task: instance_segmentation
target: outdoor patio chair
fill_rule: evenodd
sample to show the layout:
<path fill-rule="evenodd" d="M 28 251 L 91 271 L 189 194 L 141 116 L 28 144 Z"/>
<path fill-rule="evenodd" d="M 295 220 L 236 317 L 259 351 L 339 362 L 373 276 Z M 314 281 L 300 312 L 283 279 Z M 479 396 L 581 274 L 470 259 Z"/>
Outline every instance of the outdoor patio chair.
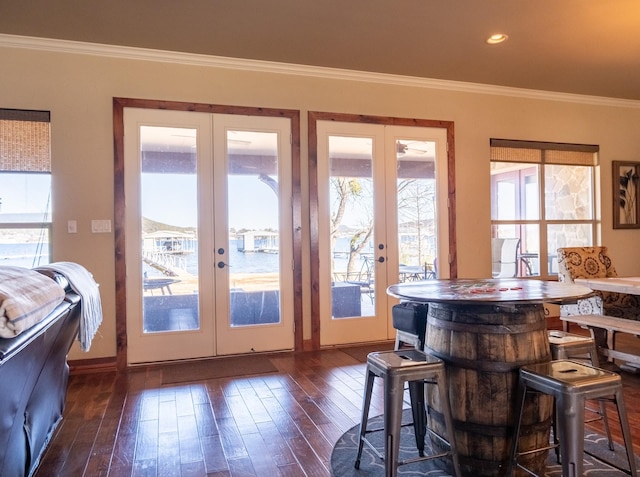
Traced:
<path fill-rule="evenodd" d="M 520 238 L 492 238 L 492 278 L 513 278 L 517 276 L 518 266 L 518 260 L 517 253 L 520 241 Z"/>

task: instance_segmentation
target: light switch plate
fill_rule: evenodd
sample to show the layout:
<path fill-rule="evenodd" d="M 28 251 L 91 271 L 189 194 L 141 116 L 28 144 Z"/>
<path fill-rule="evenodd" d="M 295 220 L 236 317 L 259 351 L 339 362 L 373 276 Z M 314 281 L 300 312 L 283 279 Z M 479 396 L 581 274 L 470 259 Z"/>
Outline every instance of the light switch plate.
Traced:
<path fill-rule="evenodd" d="M 92 233 L 110 233 L 111 231 L 111 221 L 107 219 L 101 219 L 99 220 L 92 220 L 91 224 L 92 228 Z"/>
<path fill-rule="evenodd" d="M 68 232 L 69 234 L 73 234 L 77 233 L 77 221 L 75 220 L 68 220 Z"/>

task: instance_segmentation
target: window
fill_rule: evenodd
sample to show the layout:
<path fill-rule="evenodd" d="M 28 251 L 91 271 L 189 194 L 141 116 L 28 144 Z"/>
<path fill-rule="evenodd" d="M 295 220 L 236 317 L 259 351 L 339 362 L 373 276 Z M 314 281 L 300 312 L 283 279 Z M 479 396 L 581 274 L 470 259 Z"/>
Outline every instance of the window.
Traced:
<path fill-rule="evenodd" d="M 515 276 L 536 276 L 547 278 L 557 275 L 557 263 L 556 250 L 560 247 L 593 245 L 597 230 L 597 223 L 595 215 L 595 168 L 597 164 L 598 146 L 492 139 L 490 143 L 491 149 L 491 182 L 492 256 L 494 277 Z M 507 243 L 516 243 L 518 247 L 507 252 L 505 248 Z M 507 241 L 502 239 L 519 239 L 519 241 Z"/>
<path fill-rule="evenodd" d="M 2 265 L 11 265 L 29 268 L 48 263 L 50 259 L 51 229 L 51 168 L 50 145 L 50 112 L 0 109 L 0 257 Z"/>

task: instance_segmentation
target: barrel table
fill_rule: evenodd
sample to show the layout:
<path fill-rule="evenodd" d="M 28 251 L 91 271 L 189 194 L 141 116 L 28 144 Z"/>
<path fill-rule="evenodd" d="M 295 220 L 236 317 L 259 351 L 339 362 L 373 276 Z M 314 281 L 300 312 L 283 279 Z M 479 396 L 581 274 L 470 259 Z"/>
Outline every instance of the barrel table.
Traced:
<path fill-rule="evenodd" d="M 515 399 L 519 369 L 522 365 L 546 362 L 551 359 L 543 303 L 567 303 L 593 293 L 589 288 L 573 284 L 527 279 L 498 279 L 474 280 L 452 279 L 405 283 L 389 286 L 387 293 L 405 302 L 428 303 L 425 351 L 442 359 L 447 368 L 456 440 L 463 476 L 503 477 L 508 461 L 514 421 Z M 522 451 L 538 448 L 548 443 L 553 403 L 549 396 L 541 396 L 534 400 L 530 400 L 524 414 L 520 445 Z M 427 397 L 428 425 L 439 434 L 444 430 L 440 404 L 437 395 L 429 393 Z M 539 474 L 544 470 L 547 458 L 547 451 L 530 454 L 525 465 Z M 436 448 L 442 447 L 435 438 L 430 444 Z"/>

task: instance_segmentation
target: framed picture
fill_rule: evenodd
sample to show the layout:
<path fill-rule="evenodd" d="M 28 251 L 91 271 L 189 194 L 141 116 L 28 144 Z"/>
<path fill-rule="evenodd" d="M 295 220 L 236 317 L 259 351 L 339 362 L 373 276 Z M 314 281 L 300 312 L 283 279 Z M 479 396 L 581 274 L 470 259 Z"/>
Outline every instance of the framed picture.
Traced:
<path fill-rule="evenodd" d="M 640 162 L 629 162 L 613 161 L 613 229 L 619 229 L 640 228 L 639 186 L 640 170 Z"/>

